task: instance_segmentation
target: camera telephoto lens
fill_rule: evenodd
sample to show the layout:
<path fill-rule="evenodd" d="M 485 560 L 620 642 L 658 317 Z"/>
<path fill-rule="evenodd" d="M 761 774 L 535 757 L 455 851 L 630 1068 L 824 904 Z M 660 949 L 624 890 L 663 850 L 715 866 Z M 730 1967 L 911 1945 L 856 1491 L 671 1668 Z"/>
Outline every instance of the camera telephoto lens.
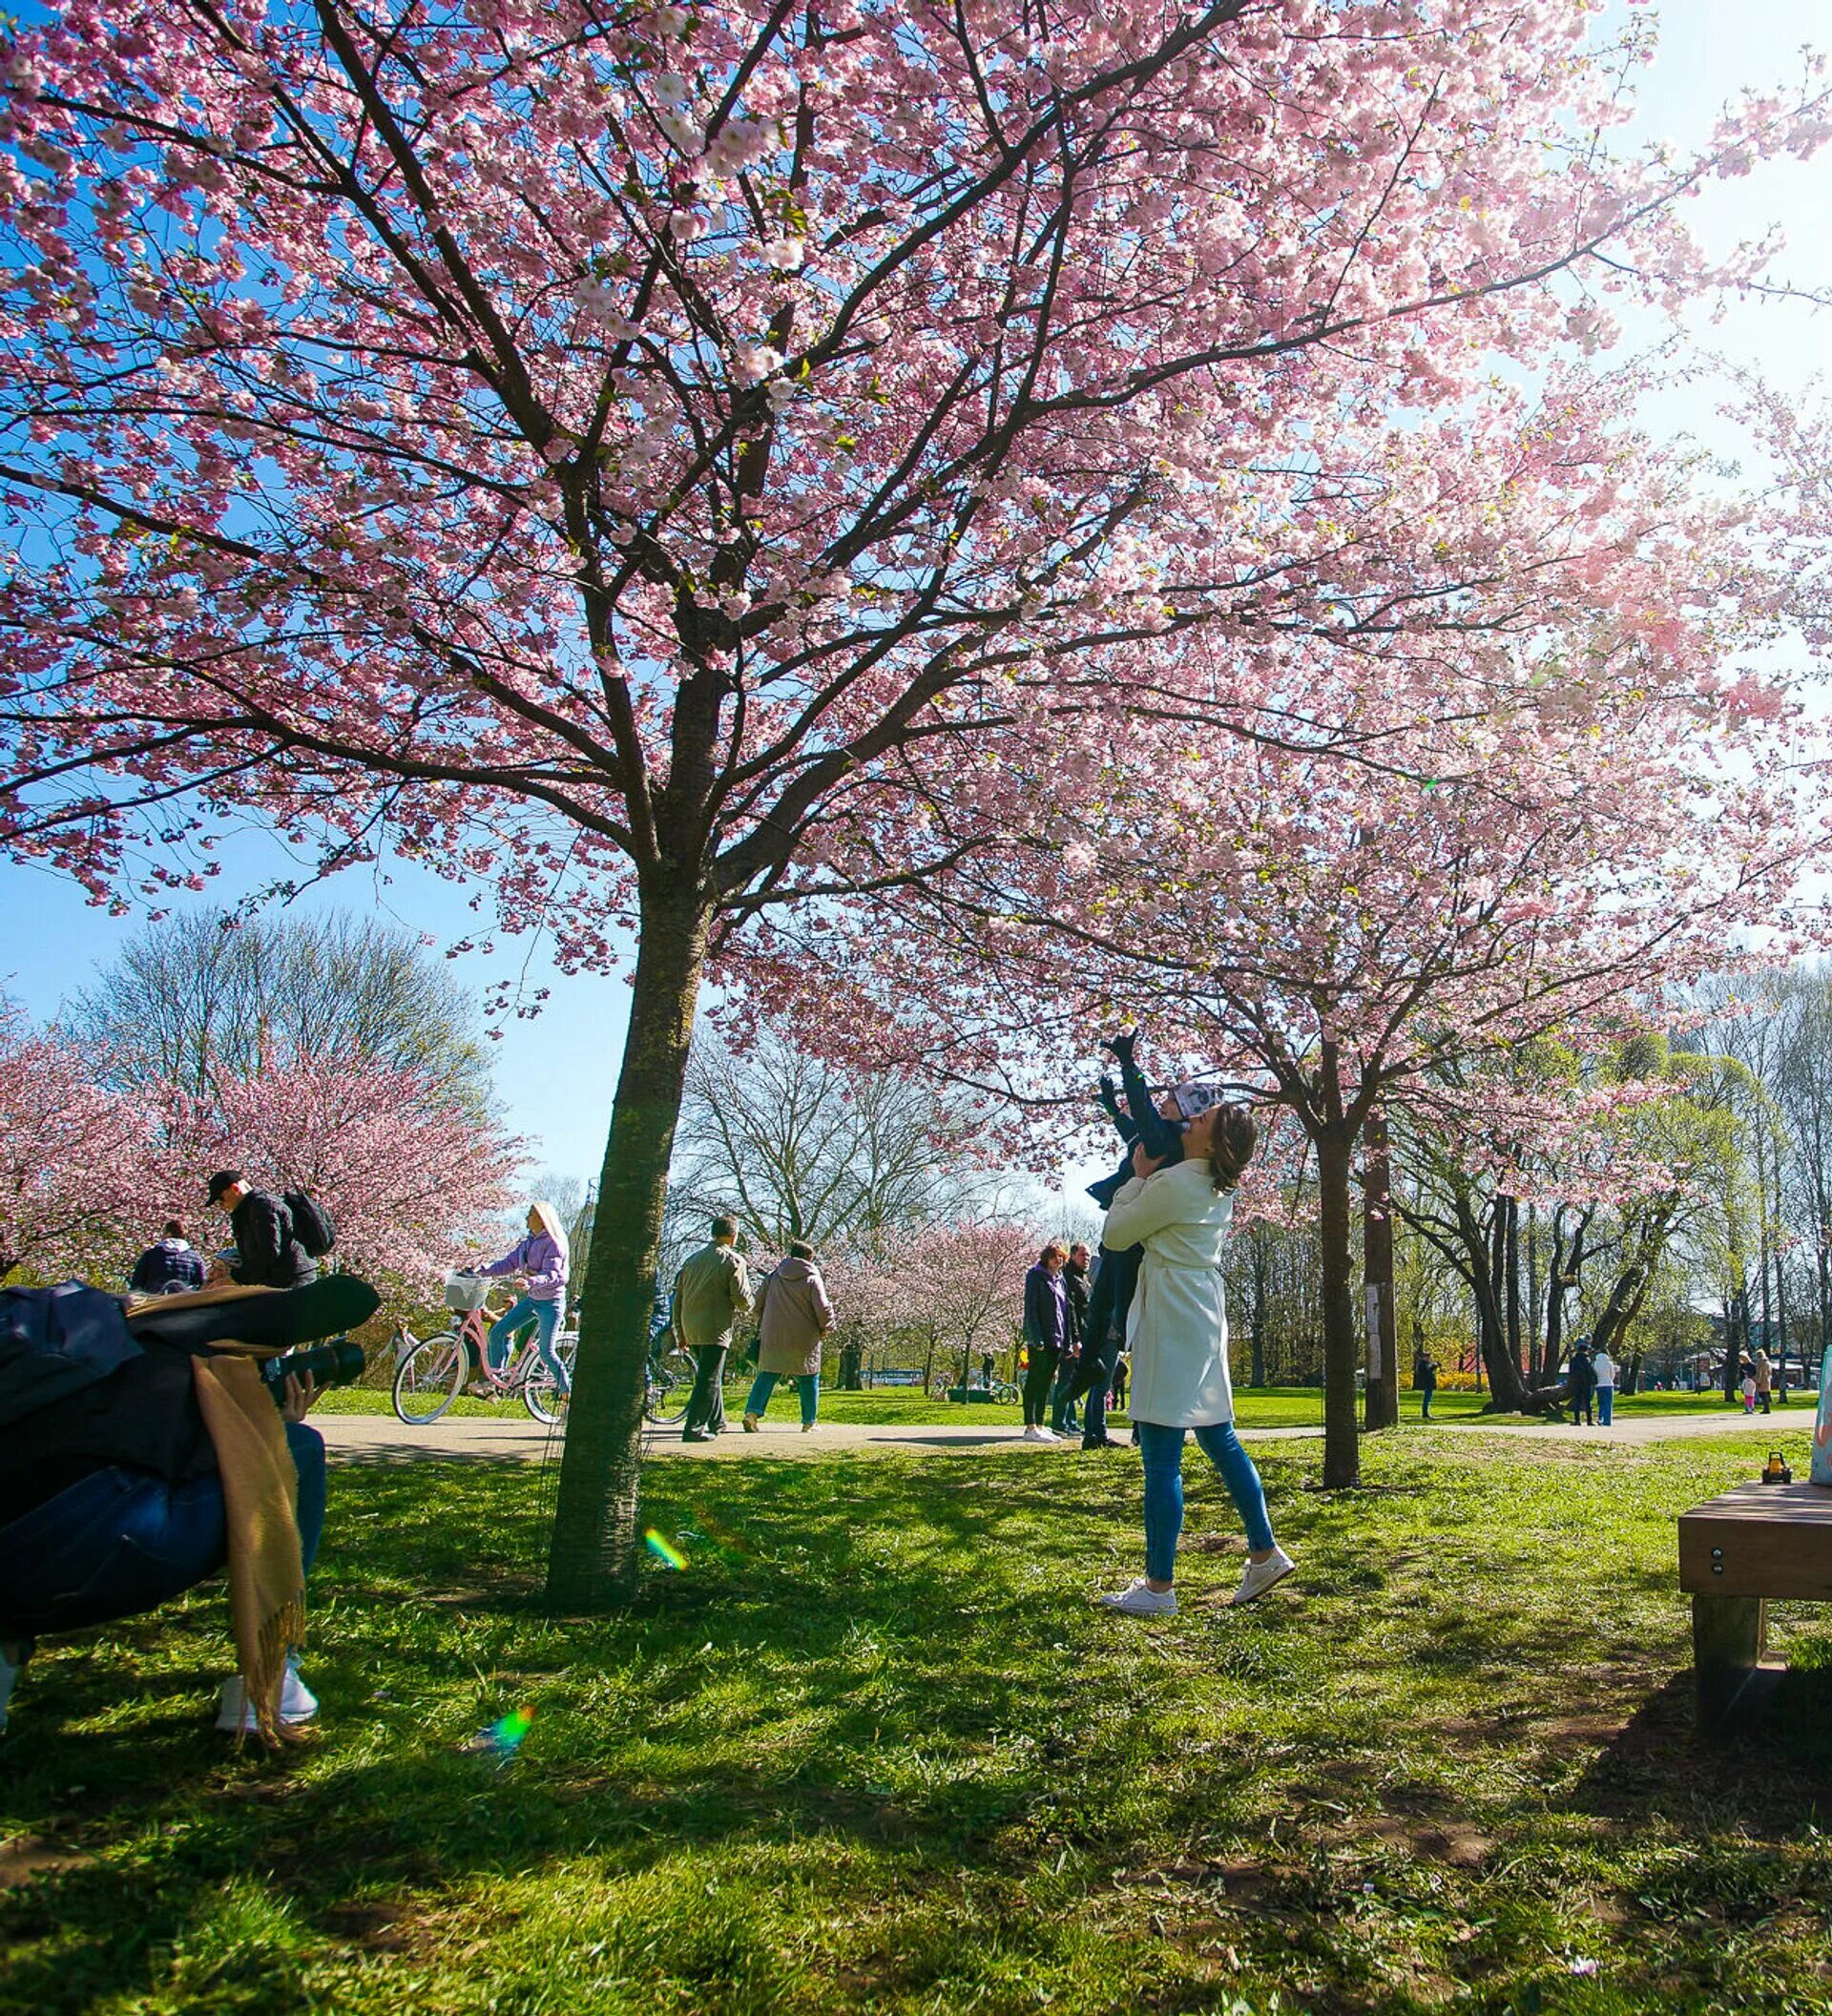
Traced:
<path fill-rule="evenodd" d="M 262 1363 L 261 1376 L 279 1399 L 288 1377 L 310 1377 L 320 1388 L 351 1383 L 362 1376 L 367 1362 L 364 1348 L 345 1336 L 303 1347 Z"/>

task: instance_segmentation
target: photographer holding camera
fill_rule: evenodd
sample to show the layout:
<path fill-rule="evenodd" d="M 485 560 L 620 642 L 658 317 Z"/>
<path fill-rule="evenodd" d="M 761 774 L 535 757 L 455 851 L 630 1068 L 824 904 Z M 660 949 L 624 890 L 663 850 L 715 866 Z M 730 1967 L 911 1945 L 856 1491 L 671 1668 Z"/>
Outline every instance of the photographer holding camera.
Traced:
<path fill-rule="evenodd" d="M 294 1650 L 302 1632 L 304 1584 L 323 1528 L 326 1493 L 323 1440 L 303 1420 L 319 1388 L 359 1376 L 364 1356 L 346 1337 L 306 1351 L 292 1348 L 363 1321 L 380 1302 L 373 1289 L 348 1276 L 333 1276 L 289 1291 L 225 1288 L 164 1299 L 129 1313 L 116 1298 L 73 1281 L 52 1290 L 0 1289 L 0 1717 L 33 1638 L 141 1613 L 194 1587 L 227 1565 L 239 1671 L 220 1687 L 217 1726 L 276 1743 L 316 1712 L 317 1702 L 299 1677 Z"/>

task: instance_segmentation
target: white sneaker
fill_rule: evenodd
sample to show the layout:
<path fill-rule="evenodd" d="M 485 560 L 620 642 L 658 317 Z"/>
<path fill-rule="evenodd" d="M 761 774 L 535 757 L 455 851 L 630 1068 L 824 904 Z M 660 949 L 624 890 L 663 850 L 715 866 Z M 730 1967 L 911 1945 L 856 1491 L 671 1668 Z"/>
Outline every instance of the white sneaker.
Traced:
<path fill-rule="evenodd" d="M 743 1416 L 742 1422 L 743 1433 L 754 1434 L 760 1431 L 760 1417 L 754 1412 L 747 1411 Z"/>
<path fill-rule="evenodd" d="M 803 1423 L 802 1426 L 802 1433 L 819 1432 L 822 1424 L 816 1421 Z"/>
<path fill-rule="evenodd" d="M 255 1712 L 246 1700 L 244 1681 L 238 1673 L 220 1683 L 215 1727 L 224 1733 L 255 1733 L 258 1727 Z M 318 1712 L 319 1702 L 299 1676 L 296 1657 L 287 1655 L 278 1714 L 281 1722 L 296 1723 L 311 1719 Z"/>
<path fill-rule="evenodd" d="M 1276 1544 L 1272 1554 L 1260 1562 L 1249 1561 L 1240 1583 L 1230 1600 L 1231 1607 L 1239 1607 L 1254 1600 L 1294 1571 L 1295 1562 Z"/>
<path fill-rule="evenodd" d="M 1024 1429 L 1022 1439 L 1032 1443 L 1052 1442 L 1056 1439 L 1051 1431 L 1037 1424 L 1032 1424 Z"/>
<path fill-rule="evenodd" d="M 1097 1600 L 1101 1607 L 1128 1615 L 1150 1616 L 1175 1614 L 1178 1607 L 1175 1590 L 1158 1591 L 1151 1590 L 1145 1578 L 1136 1576 L 1125 1591 L 1101 1595 Z"/>

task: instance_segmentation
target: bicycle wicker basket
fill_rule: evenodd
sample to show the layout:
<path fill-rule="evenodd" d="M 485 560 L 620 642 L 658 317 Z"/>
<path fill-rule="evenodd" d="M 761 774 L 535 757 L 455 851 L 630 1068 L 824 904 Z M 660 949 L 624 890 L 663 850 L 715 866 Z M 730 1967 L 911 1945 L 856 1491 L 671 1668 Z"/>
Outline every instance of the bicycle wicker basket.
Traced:
<path fill-rule="evenodd" d="M 469 1312 L 482 1308 L 493 1284 L 489 1278 L 448 1273 L 445 1279 L 444 1295 L 446 1306 L 453 1312 Z"/>

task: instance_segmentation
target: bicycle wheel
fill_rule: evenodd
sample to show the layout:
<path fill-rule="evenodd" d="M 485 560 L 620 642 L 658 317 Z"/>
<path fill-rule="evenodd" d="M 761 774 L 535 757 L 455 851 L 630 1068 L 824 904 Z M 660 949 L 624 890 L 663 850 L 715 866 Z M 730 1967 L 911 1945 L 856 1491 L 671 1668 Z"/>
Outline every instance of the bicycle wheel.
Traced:
<path fill-rule="evenodd" d="M 396 1371 L 392 1390 L 393 1406 L 399 1420 L 409 1425 L 427 1425 L 440 1418 L 450 1406 L 461 1389 L 468 1353 L 454 1332 L 423 1341 L 410 1339 Z"/>
<path fill-rule="evenodd" d="M 520 1396 L 527 1411 L 533 1420 L 545 1425 L 565 1424 L 571 1389 L 563 1391 L 545 1362 L 536 1358 L 520 1383 Z M 560 1355 L 570 1377 L 572 1364 L 564 1353 Z"/>
<path fill-rule="evenodd" d="M 697 1367 L 690 1352 L 677 1344 L 650 1362 L 645 1414 L 651 1422 L 663 1425 L 673 1425 L 685 1418 L 697 1373 Z"/>

